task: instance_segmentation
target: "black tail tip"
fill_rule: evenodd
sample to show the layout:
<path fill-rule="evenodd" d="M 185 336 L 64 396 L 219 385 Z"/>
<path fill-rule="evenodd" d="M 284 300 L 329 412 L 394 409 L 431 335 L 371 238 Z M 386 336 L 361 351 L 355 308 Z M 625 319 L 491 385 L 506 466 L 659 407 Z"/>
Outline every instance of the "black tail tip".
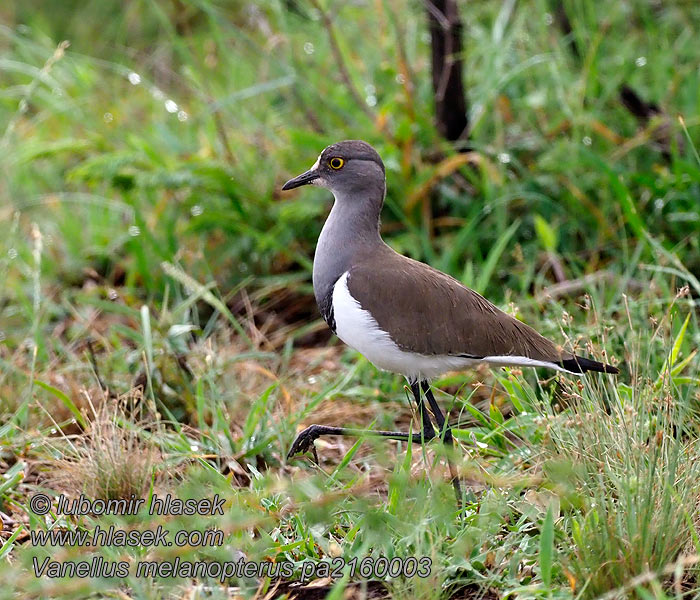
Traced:
<path fill-rule="evenodd" d="M 573 373 L 585 373 L 591 371 L 596 372 L 600 372 L 608 374 L 619 374 L 619 369 L 611 365 L 578 356 L 574 356 L 573 358 L 564 360 L 560 363 L 563 368 Z"/>

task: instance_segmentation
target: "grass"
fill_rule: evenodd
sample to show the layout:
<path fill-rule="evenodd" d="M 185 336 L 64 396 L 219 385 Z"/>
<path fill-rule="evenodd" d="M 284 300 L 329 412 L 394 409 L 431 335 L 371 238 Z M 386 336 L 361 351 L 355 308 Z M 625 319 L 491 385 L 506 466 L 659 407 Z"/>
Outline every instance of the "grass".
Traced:
<path fill-rule="evenodd" d="M 0 343 L 0 597 L 275 597 L 296 589 L 269 577 L 136 577 L 138 561 L 237 561 L 289 564 L 297 583 L 308 565 L 377 558 L 430 558 L 428 577 L 350 575 L 298 583 L 302 597 L 483 598 L 682 598 L 698 596 L 698 477 L 700 197 L 697 7 L 686 4 L 564 2 L 580 57 L 571 52 L 549 1 L 465 3 L 466 81 L 470 104 L 472 152 L 459 155 L 437 136 L 432 120 L 428 40 L 421 6 L 397 0 L 366 4 L 320 3 L 333 28 L 310 3 L 269 0 L 237 5 L 201 0 L 190 3 L 61 2 L 49 12 L 37 2 L 4 3 L 0 13 Z M 464 514 L 458 519 L 440 447 L 332 439 L 317 442 L 321 465 L 284 458 L 297 431 L 313 422 L 384 429 L 418 427 L 403 380 L 376 369 L 332 338 L 315 310 L 310 277 L 314 245 L 330 202 L 321 189 L 280 196 L 280 183 L 311 165 L 325 144 L 344 138 L 364 138 L 375 145 L 386 162 L 389 191 L 383 217 L 385 237 L 395 249 L 449 272 L 555 340 L 621 365 L 621 376 L 578 379 L 533 370 L 499 369 L 450 374 L 436 381 L 438 402 L 451 413 L 466 493 Z M 103 498 L 173 494 L 181 498 L 225 497 L 223 516 L 63 515 L 36 515 L 28 506 L 34 494 L 82 493 Z M 93 531 L 97 525 L 122 529 L 221 530 L 223 545 L 174 547 L 34 547 L 31 531 Z M 99 558 L 132 566 L 127 579 L 34 577 L 32 559 L 64 562 Z M 624 82 L 661 106 L 664 114 L 640 125 L 619 102 L 618 89 Z"/>

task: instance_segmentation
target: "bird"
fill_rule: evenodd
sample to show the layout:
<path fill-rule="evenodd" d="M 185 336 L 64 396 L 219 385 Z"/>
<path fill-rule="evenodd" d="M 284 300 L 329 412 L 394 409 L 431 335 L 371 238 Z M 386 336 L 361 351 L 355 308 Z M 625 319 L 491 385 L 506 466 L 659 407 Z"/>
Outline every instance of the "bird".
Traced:
<path fill-rule="evenodd" d="M 386 195 L 386 170 L 380 155 L 370 144 L 360 140 L 345 140 L 330 145 L 324 149 L 310 169 L 285 183 L 281 190 L 290 190 L 307 185 L 320 186 L 332 191 L 334 203 L 320 234 L 315 251 L 312 276 L 314 295 L 323 319 L 338 338 L 364 356 L 379 369 L 400 374 L 407 379 L 422 421 L 422 432 L 412 434 L 396 431 L 370 431 L 313 424 L 299 433 L 291 446 L 288 458 L 311 449 L 318 464 L 314 441 L 322 435 L 376 435 L 420 444 L 439 436 L 448 448 L 454 444 L 451 429 L 432 393 L 430 380 L 446 372 L 465 369 L 483 363 L 496 366 L 544 367 L 580 376 L 588 371 L 615 374 L 620 371 L 614 366 L 576 355 L 556 344 L 449 275 L 423 263 L 398 253 L 385 243 L 380 232 L 380 216 Z M 460 490 L 459 479 L 448 456 L 453 485 L 459 498 Z M 423 398 L 430 406 L 438 431 L 437 435 Z"/>

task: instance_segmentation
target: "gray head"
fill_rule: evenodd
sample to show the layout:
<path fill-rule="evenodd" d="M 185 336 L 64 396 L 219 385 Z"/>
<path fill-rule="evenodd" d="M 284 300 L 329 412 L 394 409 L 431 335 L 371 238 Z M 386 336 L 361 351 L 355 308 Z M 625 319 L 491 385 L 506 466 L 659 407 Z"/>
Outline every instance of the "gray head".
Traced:
<path fill-rule="evenodd" d="M 306 172 L 286 182 L 281 189 L 288 190 L 308 184 L 318 185 L 330 189 L 337 200 L 343 201 L 347 199 L 368 200 L 383 202 L 385 191 L 385 167 L 379 155 L 367 142 L 357 140 L 346 140 L 331 145 L 324 149 L 314 165 Z"/>

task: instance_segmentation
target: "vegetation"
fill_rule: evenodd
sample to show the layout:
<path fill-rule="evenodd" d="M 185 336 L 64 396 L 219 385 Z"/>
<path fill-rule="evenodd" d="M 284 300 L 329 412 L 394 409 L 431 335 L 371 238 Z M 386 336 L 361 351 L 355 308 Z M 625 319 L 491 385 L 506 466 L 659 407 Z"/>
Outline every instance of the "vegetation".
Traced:
<path fill-rule="evenodd" d="M 700 138 L 699 5 L 683 2 L 471 2 L 463 4 L 465 86 L 470 108 L 469 152 L 458 152 L 435 130 L 426 11 L 420 3 L 257 0 L 253 2 L 68 0 L 53 5 L 27 0 L 0 5 L 0 581 L 0 597 L 268 598 L 295 592 L 301 597 L 482 598 L 665 598 L 698 597 L 700 475 L 699 408 Z M 439 443 L 422 448 L 395 442 L 318 440 L 320 464 L 284 458 L 297 430 L 313 422 L 387 428 L 417 427 L 403 379 L 382 372 L 332 338 L 315 308 L 310 277 L 314 245 L 331 202 L 327 191 L 308 188 L 283 196 L 278 189 L 287 178 L 309 167 L 326 144 L 345 138 L 363 138 L 377 147 L 387 166 L 388 188 L 383 230 L 392 247 L 450 273 L 547 335 L 621 366 L 621 376 L 567 377 L 545 371 L 500 369 L 451 374 L 434 383 L 455 427 L 466 494 L 463 514 L 455 506 Z M 158 561 L 292 561 L 294 585 L 267 577 L 187 577 L 65 578 L 35 577 L 32 558 L 53 560 Z M 28 504 L 37 493 L 77 495 L 96 499 L 161 496 L 227 499 L 223 516 L 75 515 L 37 515 Z M 185 547 L 33 546 L 30 531 L 94 531 L 97 526 L 123 529 L 222 530 L 224 544 Z M 300 582 L 304 562 L 368 557 L 430 557 L 433 569 L 427 577 L 345 577 Z M 658 108 L 642 119 L 620 98 L 624 85 Z M 559 26 L 563 6 L 572 32 Z"/>

